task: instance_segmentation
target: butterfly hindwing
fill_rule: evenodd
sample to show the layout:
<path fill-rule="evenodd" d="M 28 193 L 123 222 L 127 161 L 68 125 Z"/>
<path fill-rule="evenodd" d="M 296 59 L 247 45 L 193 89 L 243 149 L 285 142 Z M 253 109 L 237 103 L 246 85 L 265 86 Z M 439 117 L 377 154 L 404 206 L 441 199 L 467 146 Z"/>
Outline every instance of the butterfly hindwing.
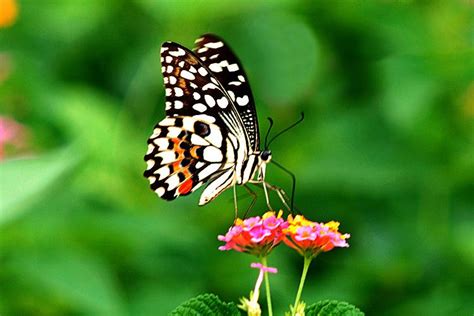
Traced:
<path fill-rule="evenodd" d="M 247 77 L 239 60 L 226 43 L 214 34 L 205 34 L 196 40 L 194 49 L 193 50 L 199 58 L 212 72 L 225 89 L 232 100 L 243 122 L 251 144 L 251 148 L 256 151 L 259 149 L 259 129 L 254 100 Z"/>
<path fill-rule="evenodd" d="M 147 168 L 144 175 L 149 179 L 151 188 L 161 197 L 168 200 L 172 200 L 181 195 L 190 194 L 215 175 L 228 169 L 226 154 L 227 146 L 222 136 L 220 128 L 214 124 L 210 124 L 196 118 L 175 116 L 171 118 L 166 118 L 157 124 L 152 135 L 148 141 L 148 151 L 145 157 Z"/>

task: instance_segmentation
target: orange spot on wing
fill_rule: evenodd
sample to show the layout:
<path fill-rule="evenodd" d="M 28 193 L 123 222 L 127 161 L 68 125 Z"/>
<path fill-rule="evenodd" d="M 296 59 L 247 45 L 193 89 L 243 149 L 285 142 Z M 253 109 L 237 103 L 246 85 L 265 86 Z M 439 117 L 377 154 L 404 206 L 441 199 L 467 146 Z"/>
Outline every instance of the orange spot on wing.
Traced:
<path fill-rule="evenodd" d="M 193 186 L 193 180 L 191 179 L 189 179 L 185 181 L 178 189 L 179 194 L 183 195 L 187 193 L 189 193 Z"/>
<path fill-rule="evenodd" d="M 190 149 L 190 153 L 193 158 L 199 159 L 199 157 L 196 151 L 201 147 L 199 146 L 195 146 Z"/>

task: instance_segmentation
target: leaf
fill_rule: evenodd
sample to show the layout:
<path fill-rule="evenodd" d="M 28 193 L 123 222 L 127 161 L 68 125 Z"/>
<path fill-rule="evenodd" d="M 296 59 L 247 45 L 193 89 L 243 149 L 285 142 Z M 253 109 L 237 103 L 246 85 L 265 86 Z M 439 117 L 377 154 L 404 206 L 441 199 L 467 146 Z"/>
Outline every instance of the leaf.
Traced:
<path fill-rule="evenodd" d="M 241 315 L 239 311 L 234 303 L 226 303 L 221 301 L 217 295 L 211 294 L 202 294 L 183 303 L 170 313 L 170 315 L 196 315 L 194 316 L 203 315 Z"/>
<path fill-rule="evenodd" d="M 341 302 L 334 300 L 323 300 L 309 306 L 305 310 L 306 316 L 340 316 L 361 316 L 366 315 L 356 307 L 346 302 Z"/>
<path fill-rule="evenodd" d="M 62 178 L 65 173 L 73 168 L 79 160 L 78 155 L 72 153 L 70 148 L 34 158 L 12 160 L 4 162 L 0 164 L 0 176 L 1 180 L 0 191 L 0 225 L 20 215 L 19 208 L 23 206 L 35 198 L 39 197 L 46 189 Z"/>

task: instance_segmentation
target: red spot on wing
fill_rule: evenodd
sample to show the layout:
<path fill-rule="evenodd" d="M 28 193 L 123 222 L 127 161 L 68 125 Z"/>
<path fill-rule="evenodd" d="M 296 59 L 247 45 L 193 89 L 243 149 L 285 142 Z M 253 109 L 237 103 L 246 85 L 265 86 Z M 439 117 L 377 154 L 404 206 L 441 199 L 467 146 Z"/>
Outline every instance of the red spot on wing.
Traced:
<path fill-rule="evenodd" d="M 183 195 L 189 193 L 191 190 L 193 186 L 193 181 L 192 179 L 188 179 L 179 186 L 178 190 L 179 194 Z"/>

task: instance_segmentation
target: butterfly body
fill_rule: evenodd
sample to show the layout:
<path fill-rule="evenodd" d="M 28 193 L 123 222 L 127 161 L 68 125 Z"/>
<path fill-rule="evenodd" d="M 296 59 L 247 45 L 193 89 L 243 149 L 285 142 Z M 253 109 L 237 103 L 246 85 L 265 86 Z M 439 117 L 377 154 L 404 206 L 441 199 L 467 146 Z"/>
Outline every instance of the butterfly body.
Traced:
<path fill-rule="evenodd" d="M 207 34 L 196 40 L 196 46 L 193 52 L 176 43 L 166 42 L 162 45 L 161 52 L 162 73 L 164 78 L 166 101 L 165 100 L 166 117 L 155 126 L 153 133 L 148 141 L 148 150 L 145 156 L 147 170 L 143 173 L 149 180 L 151 188 L 163 199 L 172 200 L 182 195 L 188 195 L 207 183 L 198 204 L 203 205 L 212 200 L 229 187 L 249 183 L 264 183 L 266 165 L 272 158 L 269 150 L 260 150 L 258 121 L 252 94 L 246 76 L 238 59 L 224 42 L 215 35 Z"/>

